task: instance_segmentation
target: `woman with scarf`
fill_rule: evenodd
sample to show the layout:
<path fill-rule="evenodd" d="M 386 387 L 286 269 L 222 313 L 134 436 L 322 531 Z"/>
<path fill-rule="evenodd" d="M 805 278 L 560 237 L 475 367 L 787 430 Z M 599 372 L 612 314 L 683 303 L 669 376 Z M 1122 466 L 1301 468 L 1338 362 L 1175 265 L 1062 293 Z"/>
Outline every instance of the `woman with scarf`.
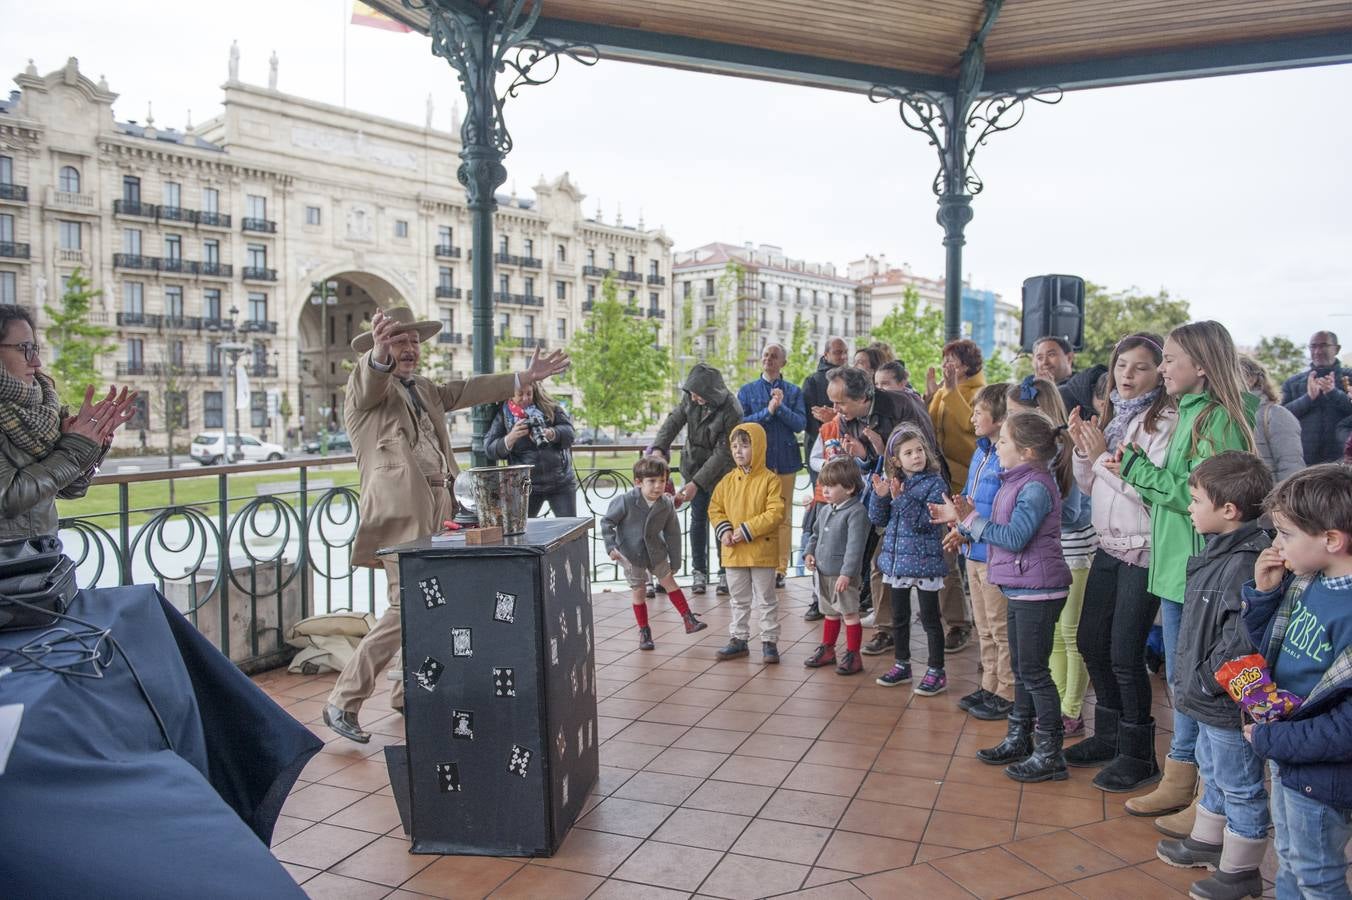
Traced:
<path fill-rule="evenodd" d="M 134 415 L 133 394 L 124 390 L 93 403 L 93 386 L 88 387 L 82 408 L 73 417 L 61 404 L 52 381 L 42 370 L 41 348 L 36 339 L 33 318 L 26 308 L 15 305 L 0 305 L 0 540 L 56 533 L 58 521 L 55 500 L 82 497 L 117 428 Z"/>
<path fill-rule="evenodd" d="M 574 439 L 574 429 L 568 414 L 538 385 L 526 384 L 509 400 L 502 405 L 485 437 L 485 451 L 490 460 L 507 460 L 510 465 L 532 465 L 531 488 L 528 512 L 530 517 L 536 517 L 547 500 L 555 517 L 576 517 L 576 494 L 578 486 L 571 459 L 571 449 Z"/>
<path fill-rule="evenodd" d="M 1160 779 L 1154 746 L 1155 722 L 1151 715 L 1151 688 L 1144 660 L 1145 644 L 1161 602 L 1146 589 L 1151 550 L 1150 514 L 1136 491 L 1119 478 L 1117 464 L 1126 445 L 1139 446 L 1156 464 L 1162 464 L 1177 421 L 1177 410 L 1162 386 L 1158 369 L 1163 357 L 1163 341 L 1158 334 L 1136 333 L 1124 338 L 1116 345 L 1108 372 L 1109 382 L 1103 417 L 1070 416 L 1074 471 L 1079 488 L 1091 497 L 1092 517 L 1098 540 L 1088 576 L 1077 641 L 1096 694 L 1094 735 L 1066 751 L 1069 766 L 1106 766 L 1094 779 L 1095 786 L 1109 792 L 1129 792 Z"/>

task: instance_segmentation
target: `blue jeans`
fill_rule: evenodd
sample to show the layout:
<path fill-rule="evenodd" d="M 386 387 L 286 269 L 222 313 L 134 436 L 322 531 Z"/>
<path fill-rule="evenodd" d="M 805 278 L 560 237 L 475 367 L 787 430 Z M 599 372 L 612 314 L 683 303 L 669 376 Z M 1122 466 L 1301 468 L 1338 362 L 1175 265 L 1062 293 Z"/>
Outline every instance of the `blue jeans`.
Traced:
<path fill-rule="evenodd" d="M 1271 762 L 1272 789 L 1271 807 L 1275 828 L 1275 849 L 1277 854 L 1276 897 L 1280 900 L 1346 900 L 1352 896 L 1348 883 L 1348 866 L 1345 855 L 1347 845 L 1352 835 L 1352 810 L 1330 807 L 1281 784 L 1278 764 Z"/>
<path fill-rule="evenodd" d="M 1160 604 L 1163 624 L 1165 651 L 1166 673 L 1172 696 L 1176 699 L 1182 692 L 1182 688 L 1174 681 L 1175 671 L 1174 666 L 1177 648 L 1183 605 L 1169 600 L 1162 600 Z M 1198 734 L 1198 722 L 1178 711 L 1175 700 L 1173 719 L 1173 732 L 1168 756 L 1178 762 L 1196 763 L 1196 745 Z"/>
<path fill-rule="evenodd" d="M 1227 829 L 1241 837 L 1252 839 L 1266 839 L 1270 820 L 1267 793 L 1263 784 L 1262 762 L 1257 758 L 1241 730 L 1218 727 L 1199 722 L 1199 734 L 1196 744 L 1196 757 L 1204 787 L 1199 806 L 1214 814 L 1225 817 Z"/>

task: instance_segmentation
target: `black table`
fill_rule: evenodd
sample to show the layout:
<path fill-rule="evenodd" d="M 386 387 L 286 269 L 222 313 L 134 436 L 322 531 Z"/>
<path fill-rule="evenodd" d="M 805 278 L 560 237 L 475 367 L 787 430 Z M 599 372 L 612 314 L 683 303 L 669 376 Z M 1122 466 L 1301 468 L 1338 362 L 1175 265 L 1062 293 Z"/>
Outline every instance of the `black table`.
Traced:
<path fill-rule="evenodd" d="M 306 896 L 269 852 L 268 844 L 280 807 L 300 771 L 323 743 L 279 707 L 208 642 L 151 586 L 81 591 L 69 613 L 113 632 L 163 721 L 172 751 L 125 661 L 117 655 L 102 679 L 77 678 L 43 671 L 16 671 L 0 678 L 0 705 L 22 703 L 25 707 L 17 739 L 0 782 L 0 895 L 18 898 L 130 897 L 203 900 L 220 897 L 281 898 Z M 0 647 L 14 648 L 32 641 L 41 631 L 0 633 Z"/>
<path fill-rule="evenodd" d="M 487 546 L 468 545 L 462 537 L 450 542 L 419 541 L 396 548 L 400 561 L 412 847 L 414 853 L 453 853 L 521 856 L 553 854 L 573 823 L 598 775 L 595 668 L 590 589 L 589 518 L 530 519 L 526 533 Z"/>

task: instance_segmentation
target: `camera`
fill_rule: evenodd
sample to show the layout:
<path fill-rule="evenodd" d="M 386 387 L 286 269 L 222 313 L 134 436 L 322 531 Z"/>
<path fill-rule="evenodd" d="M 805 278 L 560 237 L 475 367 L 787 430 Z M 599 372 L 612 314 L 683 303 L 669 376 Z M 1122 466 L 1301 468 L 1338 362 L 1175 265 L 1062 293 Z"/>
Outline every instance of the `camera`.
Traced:
<path fill-rule="evenodd" d="M 539 447 L 549 442 L 546 433 L 548 426 L 543 416 L 537 413 L 529 413 L 526 418 L 531 439 Z"/>

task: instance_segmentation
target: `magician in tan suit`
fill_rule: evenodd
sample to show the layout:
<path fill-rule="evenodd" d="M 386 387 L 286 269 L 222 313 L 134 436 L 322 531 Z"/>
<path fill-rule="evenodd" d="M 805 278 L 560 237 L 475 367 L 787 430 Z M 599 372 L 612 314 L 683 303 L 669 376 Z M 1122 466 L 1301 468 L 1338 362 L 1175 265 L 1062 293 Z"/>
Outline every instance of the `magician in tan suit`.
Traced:
<path fill-rule="evenodd" d="M 359 727 L 357 715 L 362 703 L 373 694 L 378 678 L 401 647 L 400 585 L 397 556 L 376 557 L 376 550 L 431 536 L 454 512 L 452 486 L 459 469 L 452 453 L 445 413 L 475 405 L 507 401 L 521 388 L 566 370 L 570 361 L 560 350 L 542 357 L 537 350 L 524 372 L 474 376 L 438 385 L 417 374 L 422 346 L 442 329 L 437 321 L 416 321 L 407 306 L 374 313 L 371 330 L 354 337 L 350 346 L 360 355 L 346 386 L 345 423 L 356 456 L 360 480 L 360 521 L 352 548 L 353 565 L 385 568 L 390 606 L 364 638 L 337 679 L 322 715 L 326 724 L 342 736 L 361 743 L 369 742 L 370 734 Z M 403 711 L 403 679 L 392 687 L 392 707 Z"/>

